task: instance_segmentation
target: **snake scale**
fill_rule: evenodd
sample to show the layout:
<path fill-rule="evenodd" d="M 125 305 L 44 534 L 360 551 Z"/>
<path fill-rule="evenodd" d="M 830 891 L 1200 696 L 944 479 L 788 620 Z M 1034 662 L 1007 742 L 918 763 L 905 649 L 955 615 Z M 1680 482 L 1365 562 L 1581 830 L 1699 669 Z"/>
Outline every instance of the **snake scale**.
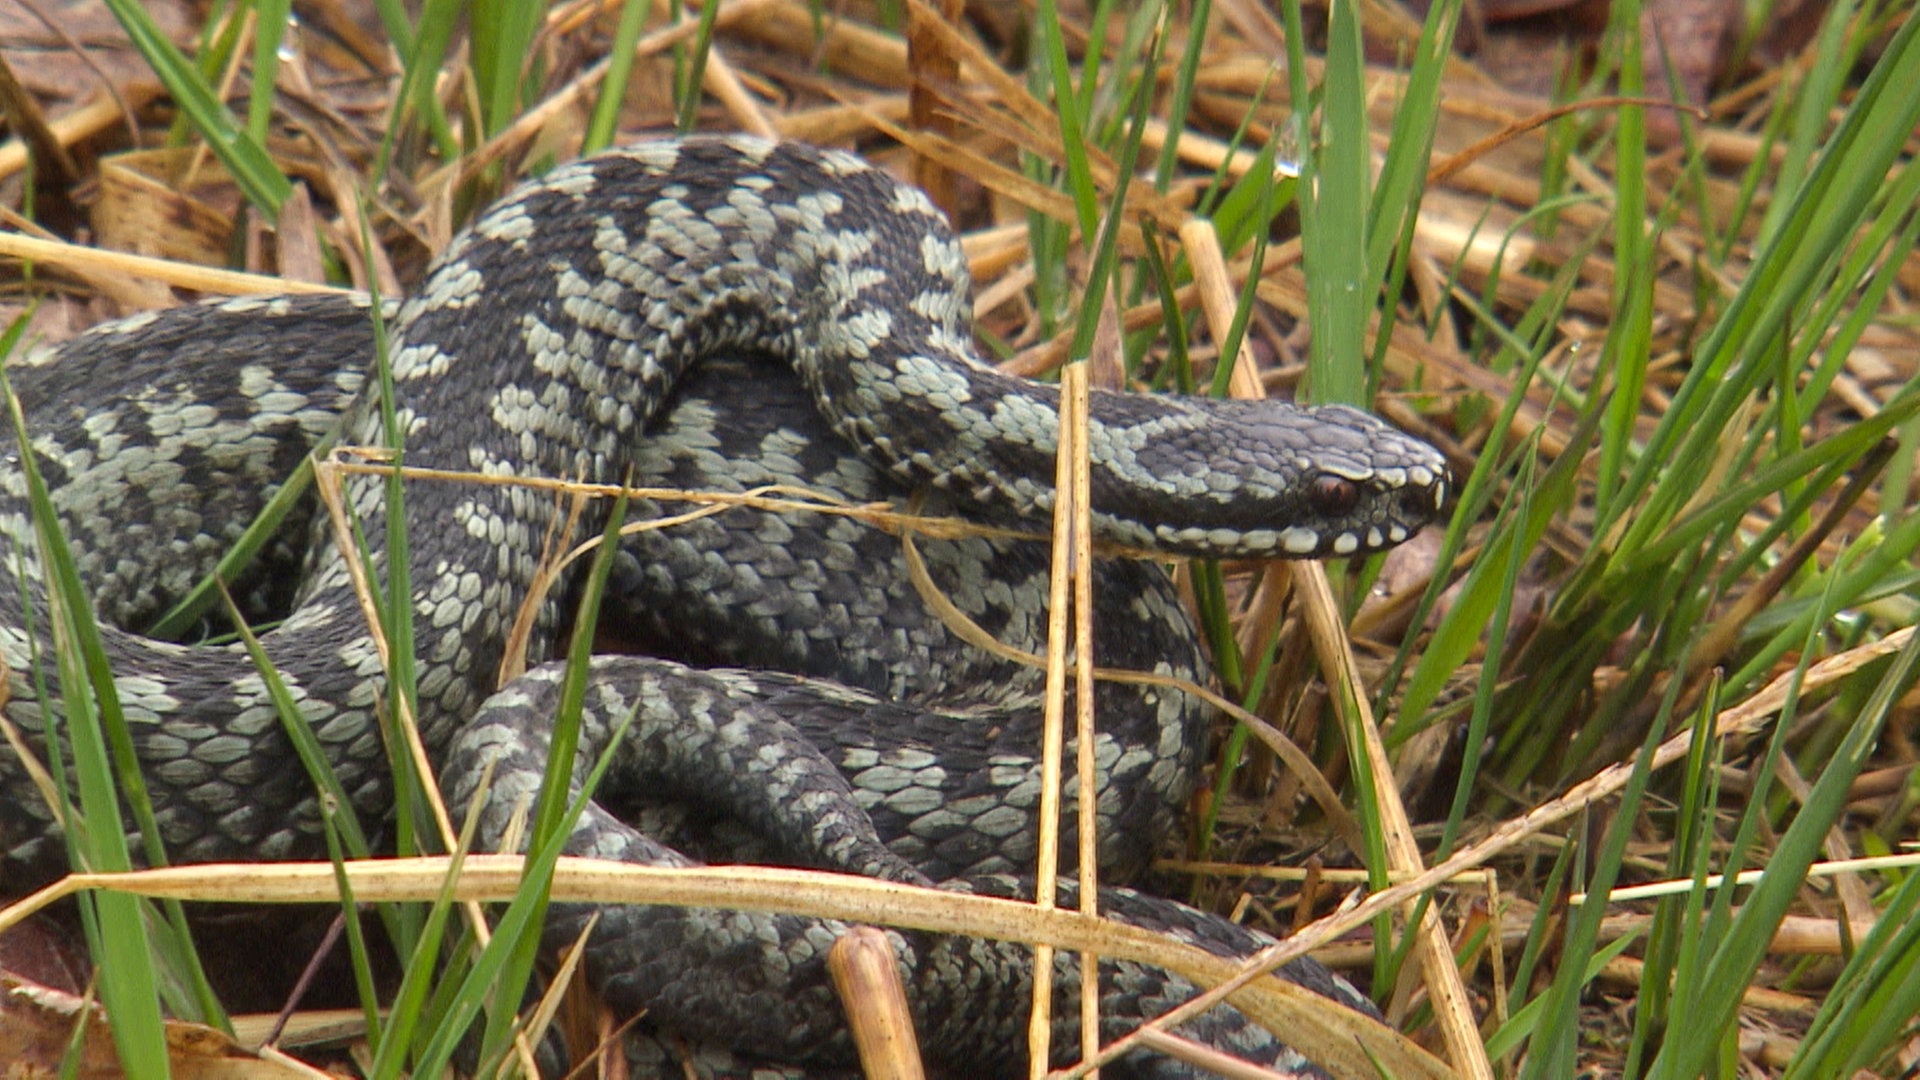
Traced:
<path fill-rule="evenodd" d="M 790 482 L 858 502 L 925 493 L 933 510 L 1029 522 L 1050 512 L 1057 415 L 1054 389 L 996 373 L 973 356 L 966 260 L 942 218 L 921 193 L 850 155 L 743 137 L 649 142 L 554 169 L 504 198 L 451 243 L 397 316 L 390 365 L 406 464 L 512 477 L 562 477 L 727 489 Z M 608 598 L 648 655 L 597 658 L 580 758 L 584 770 L 630 712 L 635 719 L 568 850 L 660 865 L 756 858 L 1011 895 L 1033 865 L 1039 677 L 957 640 L 908 585 L 900 541 L 841 517 L 739 510 L 627 540 Z M 373 343 L 364 299 L 239 299 L 122 320 L 15 363 L 12 374 L 35 449 L 103 621 L 135 627 L 204 572 L 317 438 L 337 428 L 351 445 L 386 441 L 367 370 Z M 1322 557 L 1375 551 L 1402 541 L 1442 508 L 1449 474 L 1438 452 L 1355 410 L 1095 392 L 1090 427 L 1096 528 L 1105 539 L 1171 554 Z M 572 542 L 603 528 L 591 511 L 569 528 L 551 495 L 520 487 L 418 482 L 407 487 L 421 730 L 454 806 L 464 805 L 485 765 L 496 768 L 479 843 L 497 844 L 514 802 L 538 784 L 558 670 L 550 663 L 495 692 L 506 632 L 550 534 Z M 848 1042 L 821 964 L 839 926 L 822 920 L 708 910 L 606 908 L 589 953 L 590 976 L 617 1007 L 648 1012 L 630 1055 L 642 1072 L 846 1069 Z M 252 663 L 237 647 L 166 644 L 106 626 L 105 640 L 170 856 L 178 861 L 322 856 L 317 804 Z M 262 640 L 364 819 L 392 814 L 376 711 L 385 675 L 339 556 L 318 528 L 289 615 Z M 1142 868 L 1182 810 L 1206 736 L 1207 712 L 1184 693 L 1103 683 L 1098 690 L 1103 869 L 1121 881 Z M 928 1059 L 943 1069 L 1011 1070 L 1031 958 L 1024 946 L 892 931 Z M 980 539 L 920 542 L 933 580 L 977 623 L 1018 648 L 1037 649 L 1045 633 L 1046 551 L 1035 543 Z M 1203 681 L 1204 656 L 1161 567 L 1126 559 L 1099 564 L 1097 662 Z M 7 715 L 45 755 L 46 704 L 23 690 L 43 678 L 56 711 L 60 685 L 26 627 L 48 625 L 19 460 L 0 461 L 0 542 L 24 589 L 0 588 L 0 648 L 14 675 Z M 14 883 L 63 870 L 64 847 L 18 760 L 0 757 L 0 847 Z M 1102 908 L 1234 956 L 1263 940 L 1226 922 L 1116 886 Z M 1107 963 L 1101 988 L 1112 1035 L 1193 993 L 1179 978 L 1131 963 Z M 1227 1008 L 1185 1029 L 1203 1041 L 1304 1075 L 1312 1066 Z M 361 477 L 347 491 L 380 564 L 384 482 Z M 1365 1003 L 1313 964 L 1287 974 L 1358 1008 Z M 550 602 L 535 628 L 532 659 L 550 656 L 563 614 Z M 588 912 L 558 906 L 550 938 L 571 939 Z M 1141 1075 L 1188 1075 L 1169 1059 L 1126 1062 Z M 645 502 L 636 518 L 680 509 Z"/>

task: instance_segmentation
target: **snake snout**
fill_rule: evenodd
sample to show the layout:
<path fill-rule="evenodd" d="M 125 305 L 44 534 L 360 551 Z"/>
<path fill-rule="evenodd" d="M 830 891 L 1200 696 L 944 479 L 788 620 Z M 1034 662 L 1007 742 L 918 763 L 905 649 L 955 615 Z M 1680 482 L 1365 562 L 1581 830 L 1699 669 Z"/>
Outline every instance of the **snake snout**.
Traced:
<path fill-rule="evenodd" d="M 1433 485 L 1422 487 L 1418 486 L 1402 488 L 1393 495 L 1396 514 L 1414 528 L 1422 527 L 1441 517 L 1446 510 L 1450 485 L 1449 479 L 1444 477 Z"/>

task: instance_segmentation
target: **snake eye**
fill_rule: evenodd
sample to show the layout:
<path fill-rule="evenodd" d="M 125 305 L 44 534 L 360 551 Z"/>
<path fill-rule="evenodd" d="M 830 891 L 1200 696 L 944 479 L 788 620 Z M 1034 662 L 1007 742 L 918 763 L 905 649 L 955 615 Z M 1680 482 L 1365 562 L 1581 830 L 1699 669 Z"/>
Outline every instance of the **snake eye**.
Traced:
<path fill-rule="evenodd" d="M 1353 510 L 1359 501 L 1360 491 L 1358 485 L 1352 481 L 1334 475 L 1322 475 L 1315 480 L 1311 488 L 1311 499 L 1316 511 L 1325 516 L 1332 517 L 1344 516 Z"/>

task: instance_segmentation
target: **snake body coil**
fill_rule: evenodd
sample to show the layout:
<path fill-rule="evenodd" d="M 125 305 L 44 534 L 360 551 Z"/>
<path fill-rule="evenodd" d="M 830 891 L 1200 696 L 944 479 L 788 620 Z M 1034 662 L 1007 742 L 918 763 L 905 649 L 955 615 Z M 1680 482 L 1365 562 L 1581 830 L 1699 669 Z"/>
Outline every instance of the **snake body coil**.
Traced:
<path fill-rule="evenodd" d="M 973 513 L 1032 518 L 1052 507 L 1055 391 L 993 372 L 972 357 L 965 260 L 925 196 L 850 156 L 758 140 L 701 138 L 641 145 L 560 168 L 511 194 L 454 241 L 398 316 L 390 371 L 407 464 L 496 475 L 744 488 L 782 481 L 866 502 L 918 490 Z M 651 656 L 596 660 L 581 768 L 632 714 L 615 769 L 583 820 L 569 850 L 657 864 L 756 857 L 1006 893 L 1033 860 L 1038 708 L 1034 676 L 955 640 L 906 583 L 898 541 L 840 518 L 737 511 L 628 542 L 614 589 Z M 305 449 L 344 417 L 344 442 L 381 445 L 387 436 L 363 375 L 372 346 L 364 305 L 337 298 L 232 301 L 114 323 L 14 370 L 30 436 L 99 609 L 107 621 L 133 625 L 206 569 Z M 1096 526 L 1109 540 L 1181 554 L 1329 556 L 1390 547 L 1432 518 L 1444 500 L 1447 468 L 1436 452 L 1356 411 L 1095 393 L 1091 433 Z M 481 842 L 496 843 L 516 800 L 538 784 L 557 670 L 546 666 L 494 693 L 508 626 L 534 578 L 542 547 L 599 531 L 591 513 L 567 533 L 551 495 L 515 486 L 420 483 L 407 487 L 420 728 L 457 806 L 489 763 L 496 771 Z M 317 804 L 254 665 L 238 648 L 172 646 L 108 628 L 104 637 L 170 856 L 181 862 L 322 855 Z M 845 1060 L 846 1039 L 820 963 L 838 928 L 821 920 L 664 907 L 607 910 L 589 964 L 614 1003 L 646 1010 L 659 1029 L 726 1044 L 753 1060 Z M 365 820 L 392 812 L 376 710 L 386 679 L 339 554 L 322 541 L 288 619 L 262 641 Z M 1142 867 L 1188 794 L 1206 717 L 1184 694 L 1103 684 L 1099 691 L 1103 867 L 1123 876 Z M 1029 953 L 995 943 L 894 933 L 930 1058 L 990 1069 L 1009 1054 Z M 1044 551 L 1016 542 L 925 542 L 931 576 L 977 623 L 1030 651 L 1045 635 Z M 1098 662 L 1203 680 L 1200 650 L 1163 572 L 1142 563 L 1101 566 Z M 0 761 L 0 849 L 15 870 L 42 877 L 65 863 L 50 814 L 12 757 Z M 14 674 L 7 714 L 46 753 L 35 676 L 61 694 L 16 590 L 0 588 L 0 649 Z M 1101 906 L 1233 954 L 1258 945 L 1245 930 L 1117 889 Z M 33 627 L 49 625 L 18 460 L 0 465 L 0 536 L 28 581 Z M 1192 991 L 1151 968 L 1110 964 L 1101 989 L 1117 1028 Z M 1189 1030 L 1219 1045 L 1293 1068 L 1305 1065 L 1230 1011 L 1217 1010 Z M 384 481 L 360 479 L 348 494 L 380 562 Z M 549 654 L 559 616 L 546 610 L 534 633 L 533 658 Z M 569 938 L 585 913 L 558 909 L 552 935 Z M 1302 966 L 1295 977 L 1338 995 L 1323 971 Z"/>

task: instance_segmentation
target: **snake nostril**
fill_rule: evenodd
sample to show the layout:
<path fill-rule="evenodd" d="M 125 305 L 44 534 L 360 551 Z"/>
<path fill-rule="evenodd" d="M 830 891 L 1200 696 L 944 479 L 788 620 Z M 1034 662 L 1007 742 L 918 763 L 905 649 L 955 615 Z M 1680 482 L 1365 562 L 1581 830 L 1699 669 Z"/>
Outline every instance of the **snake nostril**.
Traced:
<path fill-rule="evenodd" d="M 1311 501 L 1316 512 L 1324 517 L 1343 517 L 1350 513 L 1359 502 L 1360 488 L 1355 482 L 1334 475 L 1321 475 L 1311 485 Z"/>

